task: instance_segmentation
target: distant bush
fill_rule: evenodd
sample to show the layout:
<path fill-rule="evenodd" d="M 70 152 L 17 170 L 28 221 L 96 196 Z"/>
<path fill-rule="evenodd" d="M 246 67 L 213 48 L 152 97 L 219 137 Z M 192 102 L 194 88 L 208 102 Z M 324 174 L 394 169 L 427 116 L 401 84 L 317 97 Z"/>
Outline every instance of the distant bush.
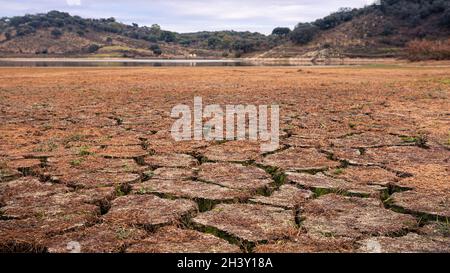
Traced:
<path fill-rule="evenodd" d="M 255 45 L 256 47 L 255 42 L 243 39 L 242 40 L 238 40 L 233 43 L 232 46 L 232 48 L 235 52 L 236 50 L 236 56 L 240 56 L 244 53 L 248 53 L 254 51 Z"/>
<path fill-rule="evenodd" d="M 176 37 L 174 33 L 169 31 L 161 31 L 160 38 L 161 41 L 164 41 L 169 43 L 170 42 L 174 42 L 176 41 Z"/>
<path fill-rule="evenodd" d="M 318 27 L 312 24 L 308 23 L 299 23 L 291 33 L 290 36 L 291 41 L 297 44 L 303 45 L 309 43 L 315 36 L 318 33 L 319 29 Z"/>
<path fill-rule="evenodd" d="M 54 29 L 51 31 L 51 35 L 55 38 L 59 38 L 63 34 L 62 31 L 61 31 L 58 29 Z"/>
<path fill-rule="evenodd" d="M 100 48 L 100 46 L 96 44 L 92 44 L 87 47 L 87 52 L 89 53 L 93 53 L 97 52 Z"/>
<path fill-rule="evenodd" d="M 154 35 L 155 34 L 151 34 L 149 35 L 145 37 L 144 36 L 144 40 L 149 41 L 147 42 L 157 43 L 158 41 L 158 36 Z"/>
<path fill-rule="evenodd" d="M 450 9 L 448 9 L 442 16 L 440 20 L 440 24 L 445 27 L 450 28 Z"/>
<path fill-rule="evenodd" d="M 286 27 L 278 27 L 276 28 L 272 31 L 272 35 L 281 36 L 287 36 L 291 31 L 291 29 Z"/>
<path fill-rule="evenodd" d="M 395 28 L 393 24 L 389 22 L 386 22 L 383 27 L 383 31 L 382 31 L 381 35 L 386 36 L 388 36 L 394 34 L 395 30 Z"/>
<path fill-rule="evenodd" d="M 18 28 L 17 28 L 16 32 L 16 36 L 23 36 L 37 32 L 36 31 L 36 29 L 28 25 L 23 25 Z"/>
<path fill-rule="evenodd" d="M 450 60 L 450 39 L 444 41 L 439 41 L 417 40 L 407 43 L 407 58 L 412 61 L 429 60 Z"/>
<path fill-rule="evenodd" d="M 330 29 L 335 27 L 345 22 L 347 22 L 353 19 L 357 12 L 357 9 L 346 8 L 342 8 L 337 12 L 331 13 L 331 14 L 321 19 L 316 20 L 313 24 L 323 30 Z"/>
<path fill-rule="evenodd" d="M 154 54 L 159 56 L 160 55 L 162 54 L 162 50 L 158 44 L 152 44 L 149 48 Z"/>
<path fill-rule="evenodd" d="M 183 46 L 187 46 L 191 45 L 192 41 L 191 40 L 183 39 L 179 41 L 179 44 Z"/>

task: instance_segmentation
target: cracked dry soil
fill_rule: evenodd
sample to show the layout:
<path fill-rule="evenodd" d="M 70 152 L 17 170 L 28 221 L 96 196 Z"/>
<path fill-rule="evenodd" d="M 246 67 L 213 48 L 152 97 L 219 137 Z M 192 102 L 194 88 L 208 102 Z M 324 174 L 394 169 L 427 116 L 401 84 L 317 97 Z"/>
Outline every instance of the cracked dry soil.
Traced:
<path fill-rule="evenodd" d="M 309 252 L 450 252 L 450 183 L 449 179 L 450 137 L 449 68 L 430 67 L 377 68 L 372 67 L 310 68 L 144 68 L 119 69 L 109 68 L 0 68 L 0 252 Z M 281 148 L 265 155 L 259 151 L 259 143 L 247 141 L 210 142 L 202 141 L 175 142 L 170 135 L 172 107 L 179 104 L 193 104 L 193 96 L 202 96 L 205 104 L 280 104 Z"/>

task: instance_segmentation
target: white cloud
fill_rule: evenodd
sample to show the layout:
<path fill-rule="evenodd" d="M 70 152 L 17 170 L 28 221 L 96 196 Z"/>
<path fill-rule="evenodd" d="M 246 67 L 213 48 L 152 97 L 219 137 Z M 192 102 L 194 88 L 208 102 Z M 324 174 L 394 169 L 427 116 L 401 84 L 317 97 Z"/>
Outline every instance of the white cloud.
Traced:
<path fill-rule="evenodd" d="M 80 6 L 81 4 L 81 0 L 66 0 L 67 5 L 72 6 Z"/>
<path fill-rule="evenodd" d="M 360 7 L 378 0 L 225 0 L 116 0 L 23 0 L 14 2 L 10 0 L 0 0 L 0 16 L 11 16 L 44 12 L 51 10 L 67 11 L 71 14 L 89 18 L 103 18 L 114 17 L 118 20 L 127 23 L 137 22 L 141 25 L 149 25 L 157 23 L 169 30 L 184 32 L 207 30 L 243 30 L 256 31 L 264 33 L 271 33 L 272 29 L 278 26 L 294 27 L 298 22 L 309 22 L 327 15 L 341 7 Z"/>

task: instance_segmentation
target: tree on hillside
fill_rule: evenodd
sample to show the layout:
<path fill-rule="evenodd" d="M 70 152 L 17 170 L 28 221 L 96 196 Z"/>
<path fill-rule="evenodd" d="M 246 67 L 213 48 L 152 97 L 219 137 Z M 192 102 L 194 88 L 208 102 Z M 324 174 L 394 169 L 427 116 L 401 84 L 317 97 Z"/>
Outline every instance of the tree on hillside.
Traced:
<path fill-rule="evenodd" d="M 445 12 L 441 18 L 440 23 L 443 26 L 450 28 L 450 8 L 446 11 Z"/>
<path fill-rule="evenodd" d="M 160 35 L 160 39 L 161 41 L 170 42 L 174 42 L 176 41 L 176 37 L 174 33 L 169 31 L 162 31 Z"/>
<path fill-rule="evenodd" d="M 92 44 L 87 47 L 87 52 L 89 53 L 93 53 L 97 52 L 100 48 L 100 46 L 96 44 Z"/>
<path fill-rule="evenodd" d="M 288 35 L 291 31 L 290 28 L 284 27 L 279 27 L 275 28 L 272 32 L 272 35 L 280 36 L 284 37 Z"/>
<path fill-rule="evenodd" d="M 215 49 L 219 47 L 221 43 L 222 42 L 220 38 L 216 37 L 211 37 L 207 40 L 208 46 L 208 48 L 213 49 Z"/>
<path fill-rule="evenodd" d="M 63 34 L 62 31 L 61 31 L 58 29 L 54 29 L 51 31 L 51 35 L 55 38 L 59 38 Z"/>
<path fill-rule="evenodd" d="M 335 27 L 345 22 L 352 20 L 355 15 L 357 11 L 357 9 L 345 8 L 340 8 L 338 12 L 331 13 L 331 14 L 321 19 L 316 20 L 313 24 L 323 30 L 330 29 Z"/>
<path fill-rule="evenodd" d="M 315 36 L 318 33 L 319 29 L 318 27 L 310 23 L 299 23 L 291 33 L 290 36 L 291 41 L 297 44 L 302 45 L 309 43 Z"/>
<path fill-rule="evenodd" d="M 159 45 L 157 44 L 154 44 L 150 45 L 149 49 L 156 55 L 158 55 L 158 56 L 162 54 L 162 51 Z"/>

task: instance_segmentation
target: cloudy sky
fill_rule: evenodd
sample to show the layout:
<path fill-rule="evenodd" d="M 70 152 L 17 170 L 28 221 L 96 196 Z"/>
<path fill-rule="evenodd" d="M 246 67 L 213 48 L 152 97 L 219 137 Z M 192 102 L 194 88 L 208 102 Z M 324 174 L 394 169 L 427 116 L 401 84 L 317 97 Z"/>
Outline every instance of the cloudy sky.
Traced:
<path fill-rule="evenodd" d="M 190 32 L 202 30 L 249 30 L 268 34 L 274 27 L 281 26 L 293 27 L 297 22 L 307 22 L 324 16 L 341 7 L 361 7 L 374 1 L 372 0 L 226 0 L 105 0 L 0 0 L 0 17 L 39 13 L 54 10 L 66 11 L 74 15 L 91 18 L 101 18 L 114 17 L 121 22 L 130 23 L 134 22 L 143 25 L 159 24 L 165 29 L 180 32 Z"/>

